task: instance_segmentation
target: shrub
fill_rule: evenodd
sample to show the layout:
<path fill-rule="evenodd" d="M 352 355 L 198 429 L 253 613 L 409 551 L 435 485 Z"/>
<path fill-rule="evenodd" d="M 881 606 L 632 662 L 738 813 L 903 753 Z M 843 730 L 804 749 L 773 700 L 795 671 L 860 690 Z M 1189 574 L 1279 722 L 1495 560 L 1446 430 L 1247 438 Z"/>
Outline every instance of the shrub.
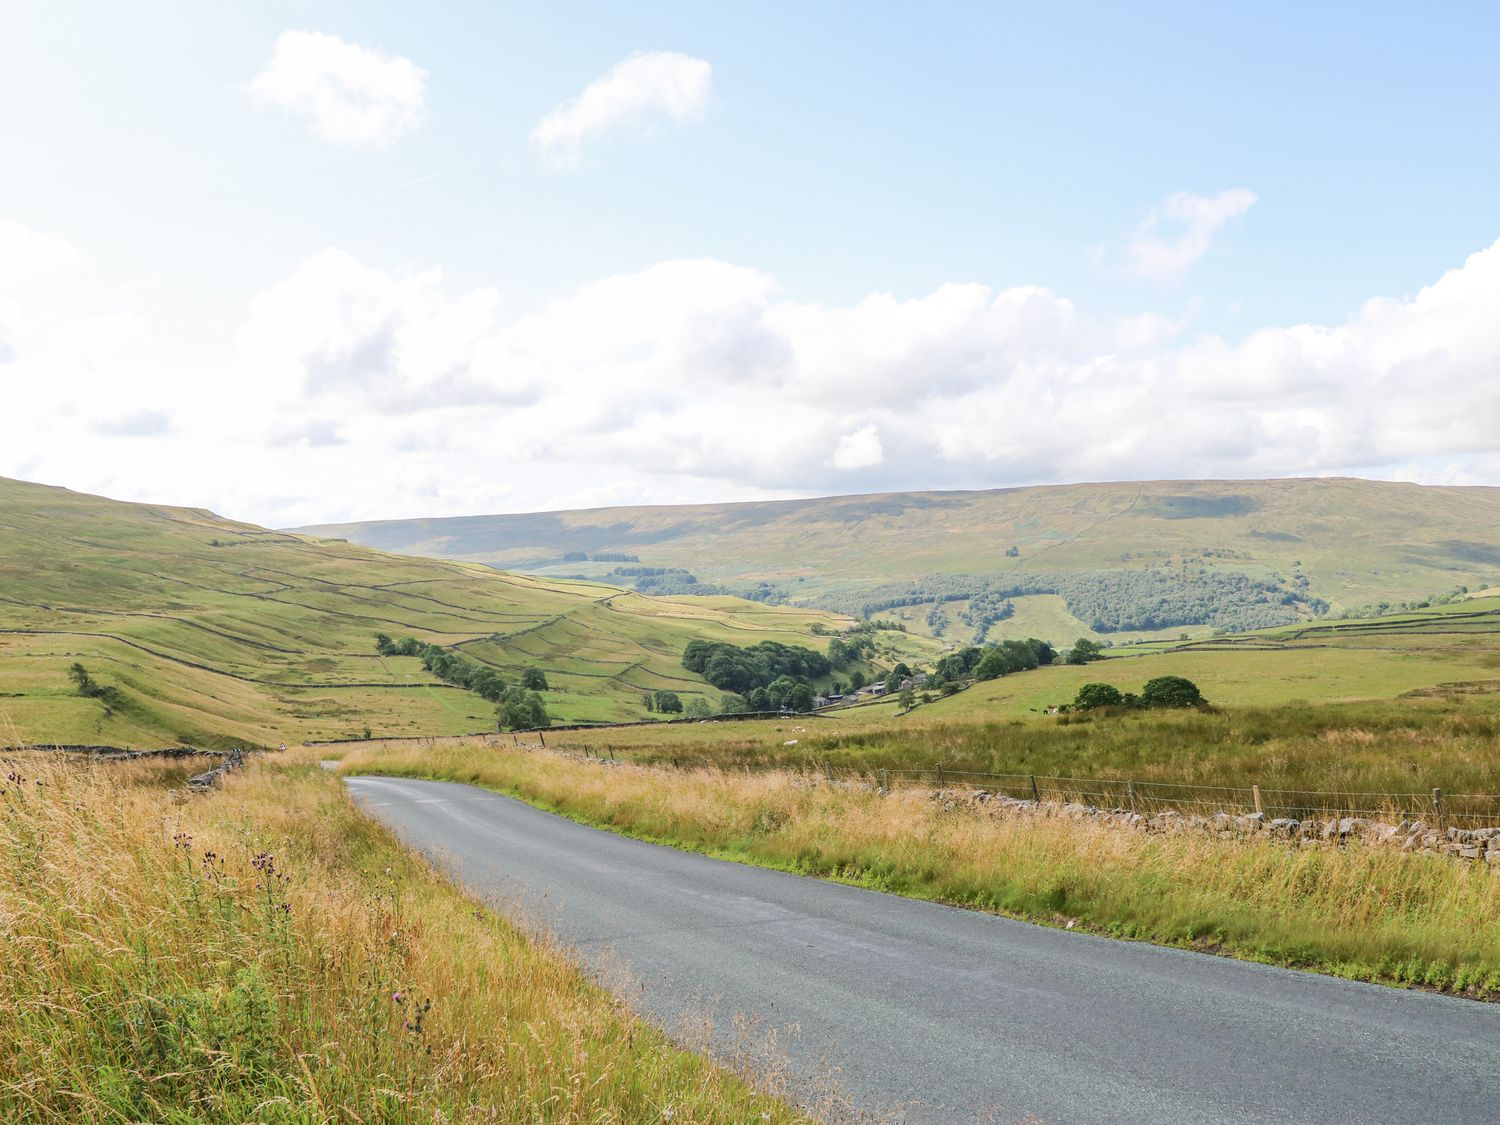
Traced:
<path fill-rule="evenodd" d="M 1076 709 L 1087 710 L 1102 707 L 1114 707 L 1123 705 L 1124 697 L 1117 687 L 1106 683 L 1090 683 L 1082 686 L 1078 691 L 1072 706 Z"/>
<path fill-rule="evenodd" d="M 1196 684 L 1184 677 L 1168 675 L 1154 678 L 1146 683 L 1141 694 L 1141 704 L 1147 707 L 1202 707 L 1207 703 Z"/>

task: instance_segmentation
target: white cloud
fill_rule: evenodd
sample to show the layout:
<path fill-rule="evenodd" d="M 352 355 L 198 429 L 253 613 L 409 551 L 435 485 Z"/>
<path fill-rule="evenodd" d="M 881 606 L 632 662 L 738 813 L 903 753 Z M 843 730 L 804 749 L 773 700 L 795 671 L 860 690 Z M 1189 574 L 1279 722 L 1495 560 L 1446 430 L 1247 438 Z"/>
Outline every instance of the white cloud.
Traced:
<path fill-rule="evenodd" d="M 200 503 L 237 516 L 282 524 L 328 519 L 548 508 L 561 500 L 661 502 L 923 487 L 984 487 L 1053 480 L 1268 476 L 1345 473 L 1500 482 L 1500 339 L 1492 330 L 1500 297 L 1500 241 L 1411 297 L 1371 300 L 1337 324 L 1266 327 L 1241 339 L 1187 338 L 1170 320 L 1098 316 L 1047 289 L 948 284 L 913 299 L 878 293 L 845 305 L 788 300 L 765 272 L 714 260 L 674 260 L 591 283 L 524 316 L 507 316 L 494 289 L 452 290 L 439 270 L 386 271 L 333 248 L 314 255 L 251 303 L 230 362 L 185 370 L 151 360 L 162 330 L 115 314 L 59 325 L 2 367 L 9 421 L 0 470 L 133 498 Z"/>
<path fill-rule="evenodd" d="M 243 88 L 257 104 L 275 107 L 307 119 L 314 134 L 331 143 L 353 146 L 386 146 L 419 124 L 425 108 L 427 73 L 405 57 L 386 55 L 328 34 L 301 30 L 284 32 L 275 43 L 266 68 Z"/>
<path fill-rule="evenodd" d="M 881 464 L 884 459 L 878 428 L 872 423 L 840 438 L 833 457 L 834 468 L 847 471 L 867 468 Z"/>
<path fill-rule="evenodd" d="M 1258 198 L 1256 192 L 1237 187 L 1207 198 L 1188 192 L 1173 193 L 1151 210 L 1124 241 L 1119 252 L 1122 260 L 1115 268 L 1126 274 L 1152 282 L 1169 283 L 1180 281 L 1206 253 L 1216 235 L 1232 220 L 1246 213 Z"/>
<path fill-rule="evenodd" d="M 13 292 L 19 287 L 37 277 L 65 270 L 82 263 L 82 255 L 69 243 L 14 222 L 0 221 L 0 293 Z"/>
<path fill-rule="evenodd" d="M 708 107 L 713 69 L 707 61 L 675 52 L 646 52 L 630 56 L 588 85 L 581 94 L 550 112 L 539 122 L 531 135 L 532 142 L 554 163 L 565 166 L 578 162 L 584 144 L 616 129 L 645 127 L 660 116 L 679 124 L 701 119 Z"/>

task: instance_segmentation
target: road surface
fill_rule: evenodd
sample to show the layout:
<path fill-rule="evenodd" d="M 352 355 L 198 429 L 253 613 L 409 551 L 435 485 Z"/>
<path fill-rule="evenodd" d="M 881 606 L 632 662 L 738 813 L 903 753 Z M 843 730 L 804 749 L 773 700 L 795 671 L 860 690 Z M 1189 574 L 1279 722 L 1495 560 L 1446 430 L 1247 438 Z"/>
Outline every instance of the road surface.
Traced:
<path fill-rule="evenodd" d="M 810 1099 L 832 1079 L 859 1111 L 911 1122 L 1475 1122 L 1500 1120 L 1500 1006 L 1351 982 L 1176 950 L 1089 936 L 698 856 L 591 829 L 482 789 L 442 782 L 356 777 L 347 781 L 360 805 L 447 868 L 464 885 L 546 925 L 583 961 L 619 982 L 620 966 L 628 966 L 636 1006 L 669 1031 L 709 1008 L 716 1014 L 710 1046 L 732 1050 L 734 1016 L 751 1017 L 760 1028 L 794 1029 L 779 1040 L 794 1093 Z"/>

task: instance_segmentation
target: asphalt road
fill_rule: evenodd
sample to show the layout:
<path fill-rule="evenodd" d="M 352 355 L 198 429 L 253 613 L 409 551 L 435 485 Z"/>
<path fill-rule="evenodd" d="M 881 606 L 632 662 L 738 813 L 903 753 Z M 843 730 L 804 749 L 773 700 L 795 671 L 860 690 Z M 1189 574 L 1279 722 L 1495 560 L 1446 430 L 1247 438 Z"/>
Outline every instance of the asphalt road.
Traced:
<path fill-rule="evenodd" d="M 716 1014 L 710 1044 L 722 1051 L 738 1043 L 733 1017 L 751 1017 L 758 1029 L 794 1029 L 780 1041 L 793 1091 L 809 1097 L 832 1078 L 860 1110 L 911 1122 L 1038 1121 L 1215 1122 L 1494 1122 L 1500 1119 L 1500 1006 L 1361 984 L 1181 951 L 1087 936 L 688 854 L 581 826 L 481 789 L 446 783 L 359 777 L 347 782 L 360 804 L 471 887 L 542 923 L 619 988 L 621 964 L 628 965 L 637 1008 L 670 1031 L 709 1006 Z"/>

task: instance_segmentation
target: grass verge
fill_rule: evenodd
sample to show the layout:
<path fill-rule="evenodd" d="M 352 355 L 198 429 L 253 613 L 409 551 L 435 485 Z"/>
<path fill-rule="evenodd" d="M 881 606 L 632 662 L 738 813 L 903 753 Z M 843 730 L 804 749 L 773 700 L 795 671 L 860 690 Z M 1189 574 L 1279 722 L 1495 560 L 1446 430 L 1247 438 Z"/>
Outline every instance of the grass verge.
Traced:
<path fill-rule="evenodd" d="M 1149 835 L 1073 819 L 1006 819 L 942 808 L 919 790 L 882 797 L 864 789 L 820 784 L 810 776 L 789 772 L 745 774 L 706 769 L 672 770 L 625 764 L 609 767 L 553 753 L 473 747 L 351 751 L 340 764 L 343 772 L 433 778 L 482 785 L 596 826 L 703 853 L 1054 924 L 1073 923 L 1100 934 L 1231 954 L 1238 957 L 1391 984 L 1427 987 L 1480 998 L 1500 998 L 1500 880 L 1480 867 L 1377 847 L 1293 847 L 1261 839 L 1224 839 L 1191 833 Z"/>
<path fill-rule="evenodd" d="M 210 796 L 187 799 L 147 764 L 90 766 L 40 755 L 12 755 L 0 766 L 0 1121 L 408 1122 L 724 1122 L 804 1120 L 793 1111 L 643 1024 L 555 951 L 533 944 L 504 920 L 461 895 L 378 825 L 357 812 L 336 778 L 312 766 L 255 763 Z"/>

